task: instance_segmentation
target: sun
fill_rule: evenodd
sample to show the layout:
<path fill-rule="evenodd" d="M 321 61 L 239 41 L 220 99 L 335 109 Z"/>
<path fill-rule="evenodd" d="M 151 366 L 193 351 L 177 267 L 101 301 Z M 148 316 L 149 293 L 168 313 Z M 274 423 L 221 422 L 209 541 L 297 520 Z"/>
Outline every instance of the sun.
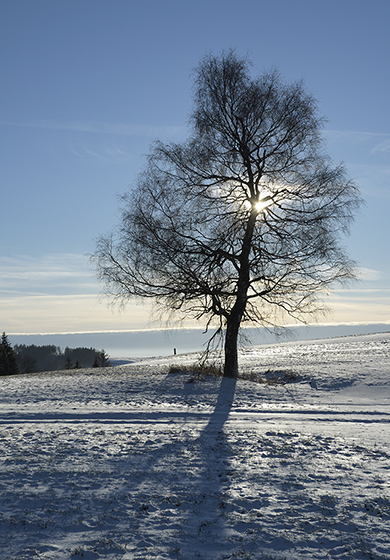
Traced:
<path fill-rule="evenodd" d="M 272 203 L 272 197 L 269 195 L 262 198 L 257 202 L 256 202 L 254 206 L 257 212 L 260 213 L 264 212 Z"/>
<path fill-rule="evenodd" d="M 253 198 L 249 199 L 249 198 L 244 201 L 244 208 L 249 211 L 255 210 L 258 215 L 265 212 L 267 208 L 269 208 L 274 202 L 274 197 L 268 194 L 263 194 L 258 195 L 255 199 Z"/>

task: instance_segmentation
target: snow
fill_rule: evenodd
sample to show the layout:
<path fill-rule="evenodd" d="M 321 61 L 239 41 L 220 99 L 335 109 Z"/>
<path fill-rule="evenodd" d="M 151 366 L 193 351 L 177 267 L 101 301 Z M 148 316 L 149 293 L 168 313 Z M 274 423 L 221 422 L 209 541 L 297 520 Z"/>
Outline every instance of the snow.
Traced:
<path fill-rule="evenodd" d="M 0 560 L 46 559 L 59 560 L 205 559 L 209 560 L 248 559 L 390 559 L 390 333 L 246 348 L 240 354 L 240 367 L 245 379 L 234 380 L 193 375 L 188 372 L 167 373 L 169 365 L 188 366 L 196 360 L 195 354 L 150 360 L 109 368 L 0 377 Z"/>

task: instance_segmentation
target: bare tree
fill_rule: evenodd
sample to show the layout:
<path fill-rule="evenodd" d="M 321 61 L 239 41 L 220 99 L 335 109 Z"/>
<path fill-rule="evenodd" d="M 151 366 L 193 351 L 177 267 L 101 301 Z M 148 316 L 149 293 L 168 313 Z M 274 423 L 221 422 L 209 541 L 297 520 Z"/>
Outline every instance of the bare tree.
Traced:
<path fill-rule="evenodd" d="M 284 84 L 276 71 L 253 80 L 248 61 L 229 51 L 219 57 L 207 56 L 195 71 L 195 104 L 191 117 L 192 135 L 186 142 L 165 144 L 158 142 L 152 147 L 148 163 L 135 188 L 125 196 L 121 224 L 114 234 L 100 238 L 94 258 L 99 278 L 105 283 L 106 293 L 123 302 L 133 297 L 152 298 L 165 309 L 204 320 L 207 326 L 216 323 L 225 336 L 224 376 L 235 377 L 238 373 L 237 343 L 240 326 L 245 322 L 268 326 L 277 324 L 283 314 L 300 320 L 321 309 L 321 297 L 336 282 L 343 282 L 355 278 L 354 264 L 340 245 L 341 234 L 345 234 L 360 202 L 358 188 L 347 178 L 343 166 L 334 166 L 323 150 L 321 134 L 323 120 L 319 118 L 316 100 L 305 92 L 302 83 Z"/>

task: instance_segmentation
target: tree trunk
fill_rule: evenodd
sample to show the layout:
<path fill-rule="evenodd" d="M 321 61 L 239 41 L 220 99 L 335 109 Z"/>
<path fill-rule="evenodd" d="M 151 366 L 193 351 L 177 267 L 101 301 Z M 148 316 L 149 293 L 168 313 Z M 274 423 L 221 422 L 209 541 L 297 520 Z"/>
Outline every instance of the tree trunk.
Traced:
<path fill-rule="evenodd" d="M 225 340 L 225 350 L 224 373 L 224 377 L 237 378 L 238 376 L 238 336 L 241 320 L 241 316 L 237 313 L 232 312 L 227 321 Z"/>
<path fill-rule="evenodd" d="M 237 295 L 235 303 L 227 319 L 225 346 L 224 376 L 238 378 L 238 334 L 242 318 L 246 309 L 248 288 L 250 284 L 250 272 L 249 257 L 254 228 L 257 215 L 257 211 L 253 207 L 248 221 L 242 247 L 242 251 L 240 257 L 240 267 L 239 276 L 237 284 Z"/>

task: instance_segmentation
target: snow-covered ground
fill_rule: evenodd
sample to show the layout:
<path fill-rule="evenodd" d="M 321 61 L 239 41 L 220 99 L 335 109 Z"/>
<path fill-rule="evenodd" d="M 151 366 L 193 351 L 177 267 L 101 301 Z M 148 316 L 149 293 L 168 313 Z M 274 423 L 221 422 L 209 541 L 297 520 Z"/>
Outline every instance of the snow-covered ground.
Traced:
<path fill-rule="evenodd" d="M 241 368 L 248 379 L 231 380 L 180 373 L 166 374 L 169 364 L 188 365 L 195 361 L 195 355 L 150 360 L 107 369 L 0 377 L 0 560 L 47 559 L 55 560 L 208 559 L 308 559 L 390 559 L 390 333 L 248 348 L 241 353 Z"/>

